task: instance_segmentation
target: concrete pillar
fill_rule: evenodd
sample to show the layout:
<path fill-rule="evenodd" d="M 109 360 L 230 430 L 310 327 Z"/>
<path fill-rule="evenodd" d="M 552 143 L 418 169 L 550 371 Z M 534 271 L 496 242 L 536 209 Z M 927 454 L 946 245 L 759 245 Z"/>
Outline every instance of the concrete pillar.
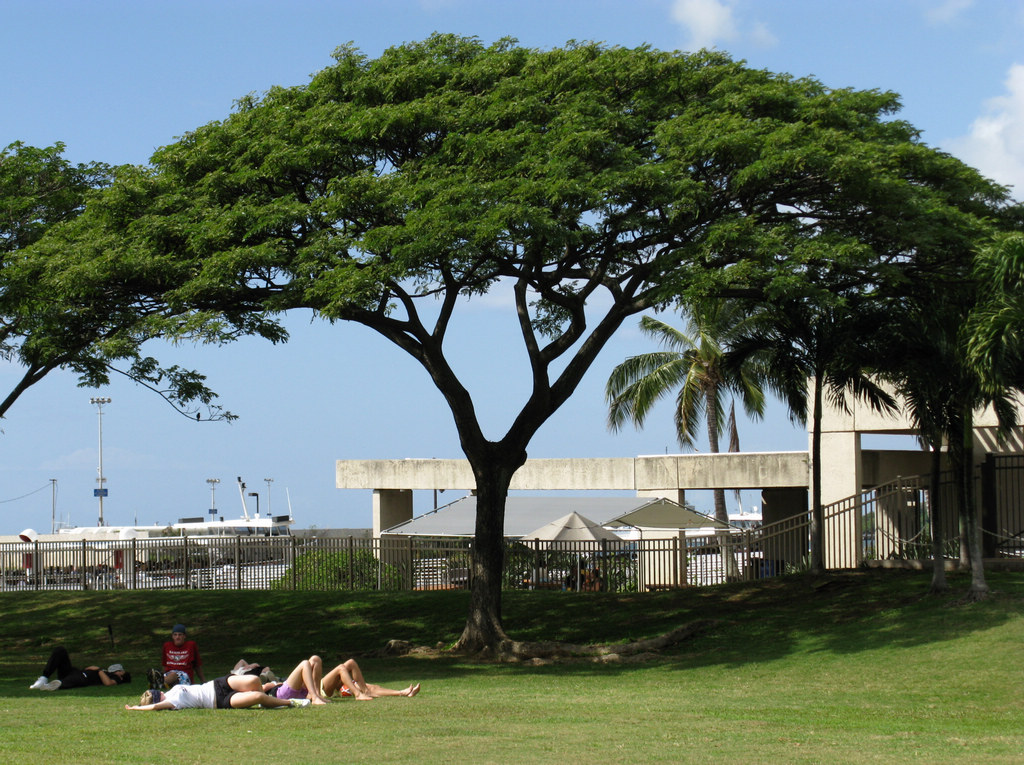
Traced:
<path fill-rule="evenodd" d="M 821 452 L 823 459 L 821 474 L 821 493 L 823 506 L 859 495 L 862 487 L 861 476 L 861 459 L 860 434 L 853 431 L 826 431 L 821 434 Z"/>
<path fill-rule="evenodd" d="M 826 511 L 824 534 L 826 568 L 850 568 L 859 564 L 862 529 L 860 514 L 862 479 L 862 464 L 859 432 L 850 430 L 822 431 L 821 438 L 821 454 L 829 456 L 827 462 L 823 461 L 821 472 L 821 499 Z M 828 517 L 828 505 L 846 501 L 852 510 L 832 519 Z"/>
<path fill-rule="evenodd" d="M 373 537 L 379 538 L 381 531 L 392 527 L 398 524 L 413 519 L 413 491 L 408 489 L 374 489 L 373 494 Z"/>

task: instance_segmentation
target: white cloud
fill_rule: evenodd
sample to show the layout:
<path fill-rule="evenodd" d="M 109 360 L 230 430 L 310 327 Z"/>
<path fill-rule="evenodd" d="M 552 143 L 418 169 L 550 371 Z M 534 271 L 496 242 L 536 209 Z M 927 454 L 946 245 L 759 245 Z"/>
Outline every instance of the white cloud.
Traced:
<path fill-rule="evenodd" d="M 43 462 L 40 467 L 44 470 L 70 470 L 87 468 L 91 466 L 95 468 L 97 461 L 97 455 L 96 450 L 80 449 L 69 454 L 65 454 Z"/>
<path fill-rule="evenodd" d="M 735 6 L 731 0 L 674 0 L 671 10 L 672 19 L 687 28 L 691 34 L 690 45 L 693 49 L 715 46 L 718 42 L 735 40 L 738 33 L 733 11 Z"/>
<path fill-rule="evenodd" d="M 142 453 L 115 447 L 104 447 L 105 476 L 109 476 L 110 471 L 127 470 L 160 469 L 179 466 L 167 459 L 152 454 Z M 44 471 L 90 469 L 95 472 L 97 465 L 97 449 L 79 449 L 43 462 L 40 467 Z"/>
<path fill-rule="evenodd" d="M 974 4 L 974 0 L 938 0 L 938 2 L 930 2 L 924 12 L 926 17 L 930 22 L 938 24 L 947 24 L 953 22 L 961 13 L 969 8 Z"/>
<path fill-rule="evenodd" d="M 773 47 L 778 44 L 778 39 L 771 31 L 767 24 L 758 21 L 754 23 L 750 36 L 753 41 L 758 47 L 765 48 Z"/>
<path fill-rule="evenodd" d="M 671 19 L 686 29 L 691 34 L 686 47 L 691 50 L 710 48 L 744 39 L 748 40 L 757 47 L 766 48 L 776 45 L 778 40 L 765 23 L 756 19 L 744 20 L 748 5 L 740 0 L 673 0 L 671 7 Z"/>
<path fill-rule="evenodd" d="M 1015 197 L 1020 198 L 1024 193 L 1024 64 L 1014 64 L 1010 68 L 1005 81 L 1006 93 L 990 100 L 985 104 L 985 112 L 972 123 L 969 134 L 949 143 L 950 150 L 961 159 L 977 168 L 985 175 L 1003 184 L 1012 186 Z"/>
<path fill-rule="evenodd" d="M 419 0 L 419 5 L 425 12 L 430 13 L 442 11 L 454 7 L 458 5 L 458 0 Z"/>

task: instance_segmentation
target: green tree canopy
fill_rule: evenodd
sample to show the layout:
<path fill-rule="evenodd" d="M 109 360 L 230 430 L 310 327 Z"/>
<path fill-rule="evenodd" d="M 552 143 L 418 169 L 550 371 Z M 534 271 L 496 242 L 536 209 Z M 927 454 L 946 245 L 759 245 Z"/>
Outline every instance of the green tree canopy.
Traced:
<path fill-rule="evenodd" d="M 63 158 L 64 145 L 60 143 L 48 148 L 37 148 L 16 141 L 0 151 L 0 252 L 5 258 L 39 240 L 52 225 L 72 219 L 81 212 L 87 192 L 107 185 L 111 180 L 112 168 L 99 162 L 74 165 Z"/>
<path fill-rule="evenodd" d="M 576 43 L 549 52 L 524 48 L 509 39 L 487 46 L 474 39 L 437 34 L 425 41 L 398 46 L 371 60 L 350 46 L 337 49 L 334 63 L 306 84 L 242 98 L 232 116 L 197 129 L 153 155 L 154 173 L 134 176 L 116 193 L 138 202 L 146 211 L 115 226 L 120 248 L 136 257 L 173 258 L 189 276 L 167 295 L 174 308 L 235 311 L 310 308 L 327 320 L 353 320 L 376 331 L 419 361 L 449 406 L 477 483 L 478 507 L 470 614 L 461 644 L 465 648 L 495 647 L 505 639 L 499 606 L 505 495 L 536 431 L 569 397 L 606 342 L 626 318 L 684 295 L 729 294 L 772 298 L 800 293 L 820 294 L 903 278 L 934 268 L 944 252 L 973 240 L 1003 193 L 958 162 L 921 144 L 913 127 L 892 118 L 899 105 L 893 93 L 829 89 L 817 81 L 753 70 L 721 53 L 687 54 Z M 498 288 L 511 293 L 532 382 L 524 401 L 507 403 L 513 416 L 506 433 L 484 434 L 472 397 L 449 363 L 444 343 L 457 306 Z M 499 352 L 480 363 L 504 368 Z M 935 260 L 916 257 L 923 242 Z"/>
<path fill-rule="evenodd" d="M 974 277 L 980 294 L 968 324 L 968 351 L 969 359 L 989 389 L 997 390 L 1010 383 L 1019 389 L 1024 383 L 1020 360 L 1024 358 L 1024 231 L 1012 231 L 999 234 L 981 247 L 974 264 Z"/>
<path fill-rule="evenodd" d="M 14 143 L 0 154 L 0 355 L 20 366 L 21 376 L 0 401 L 1 417 L 27 389 L 60 367 L 77 373 L 80 385 L 96 387 L 109 382 L 111 374 L 118 372 L 153 390 L 186 415 L 201 417 L 204 408 L 208 419 L 231 418 L 214 403 L 215 396 L 200 373 L 176 366 L 164 367 L 141 351 L 145 341 L 167 334 L 216 343 L 239 334 L 228 329 L 222 306 L 214 318 L 192 309 L 179 314 L 169 313 L 161 292 L 186 278 L 169 258 L 160 263 L 147 252 L 144 261 L 121 247 L 111 226 L 111 215 L 121 221 L 128 210 L 119 201 L 121 184 L 102 197 L 97 194 L 117 177 L 123 180 L 139 170 L 130 167 L 112 168 L 95 163 L 74 165 L 63 158 L 63 144 L 42 149 Z M 256 314 L 246 314 L 245 333 L 252 332 Z"/>

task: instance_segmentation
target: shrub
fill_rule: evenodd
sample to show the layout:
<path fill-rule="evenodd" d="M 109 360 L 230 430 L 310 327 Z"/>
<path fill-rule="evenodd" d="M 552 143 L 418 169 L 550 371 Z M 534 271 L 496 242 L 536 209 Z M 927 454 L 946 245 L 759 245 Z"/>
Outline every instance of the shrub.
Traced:
<path fill-rule="evenodd" d="M 273 583 L 272 588 L 280 590 L 381 590 L 399 589 L 401 582 L 400 573 L 396 567 L 382 562 L 367 550 L 345 551 L 314 550 L 297 555 L 295 562 L 280 579 Z"/>

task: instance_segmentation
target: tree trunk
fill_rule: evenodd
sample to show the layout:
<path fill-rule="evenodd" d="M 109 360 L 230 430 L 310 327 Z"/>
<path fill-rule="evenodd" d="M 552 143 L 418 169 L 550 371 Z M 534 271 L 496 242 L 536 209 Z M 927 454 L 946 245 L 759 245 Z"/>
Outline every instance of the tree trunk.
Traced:
<path fill-rule="evenodd" d="M 512 475 L 525 461 L 525 453 L 520 460 L 503 459 L 499 453 L 492 452 L 486 459 L 470 459 L 475 474 L 477 507 L 475 533 L 471 561 L 472 573 L 469 611 L 463 633 L 455 646 L 457 650 L 475 653 L 498 649 L 510 640 L 503 628 L 501 612 L 502 579 L 505 552 L 504 533 L 505 506 Z"/>
<path fill-rule="evenodd" d="M 937 444 L 933 444 L 931 456 L 931 468 L 929 482 L 930 514 L 930 529 L 932 541 L 933 568 L 930 592 L 934 594 L 940 594 L 949 590 L 945 572 L 944 547 L 944 541 L 942 521 L 943 513 L 940 484 L 941 476 L 941 450 Z"/>
<path fill-rule="evenodd" d="M 973 413 L 968 411 L 964 418 L 962 460 L 958 480 L 964 526 L 966 532 L 971 572 L 971 582 L 967 595 L 968 600 L 981 600 L 987 597 L 990 589 L 985 580 L 979 520 L 973 482 Z"/>
<path fill-rule="evenodd" d="M 717 404 L 717 391 L 715 386 L 709 386 L 705 391 L 705 406 L 707 426 L 709 441 L 709 451 L 714 454 L 719 453 L 719 428 Z M 732 536 L 728 530 L 716 531 L 716 539 L 722 557 L 725 577 L 726 581 L 739 581 L 739 572 L 732 542 Z M 713 489 L 715 516 L 716 520 L 727 525 L 729 521 L 724 489 Z"/>
<path fill-rule="evenodd" d="M 823 384 L 820 372 L 814 379 L 812 426 L 811 442 L 812 482 L 812 502 L 810 526 L 810 572 L 814 575 L 824 574 L 824 515 L 822 502 L 821 481 L 821 436 Z"/>

